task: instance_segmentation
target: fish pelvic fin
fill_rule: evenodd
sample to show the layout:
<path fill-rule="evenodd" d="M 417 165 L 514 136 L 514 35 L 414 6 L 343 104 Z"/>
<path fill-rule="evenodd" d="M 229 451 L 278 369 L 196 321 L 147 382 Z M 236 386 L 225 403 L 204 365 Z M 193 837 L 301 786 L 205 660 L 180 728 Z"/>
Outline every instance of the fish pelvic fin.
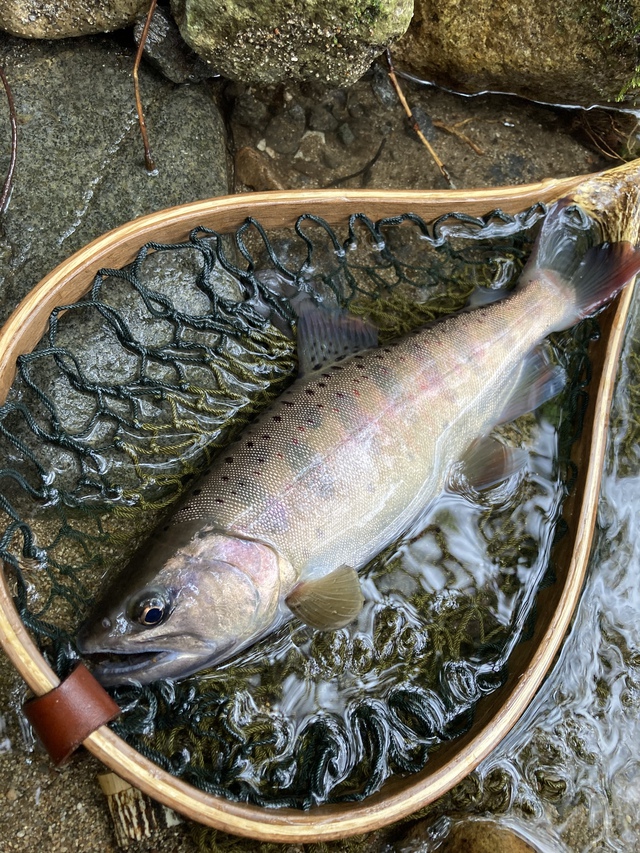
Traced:
<path fill-rule="evenodd" d="M 361 318 L 336 309 L 327 308 L 322 305 L 317 305 L 309 296 L 294 304 L 298 317 L 297 329 L 299 372 L 301 376 L 320 369 L 328 364 L 360 351 L 377 346 L 377 328 Z"/>
<path fill-rule="evenodd" d="M 320 578 L 301 581 L 294 587 L 285 600 L 288 607 L 305 624 L 320 630 L 331 630 L 343 627 L 353 621 L 361 611 L 364 599 L 357 572 L 352 568 L 345 565 Z"/>
<path fill-rule="evenodd" d="M 528 455 L 524 450 L 517 448 L 509 448 L 489 435 L 476 440 L 469 448 L 462 459 L 461 470 L 468 483 L 474 488 L 481 491 L 492 487 L 508 479 L 523 470 L 526 466 Z"/>
<path fill-rule="evenodd" d="M 558 320 L 557 330 L 568 328 L 583 318 L 595 313 L 615 297 L 640 271 L 640 250 L 628 242 L 603 243 L 588 248 L 594 226 L 585 213 L 577 206 L 565 199 L 556 203 L 547 214 L 533 250 L 520 278 L 519 284 L 520 288 L 535 280 L 551 280 L 566 296 L 566 311 Z"/>
<path fill-rule="evenodd" d="M 525 359 L 519 372 L 513 389 L 500 416 L 499 423 L 508 423 L 523 415 L 533 411 L 562 391 L 566 383 L 566 373 L 562 367 L 551 362 L 544 344 L 532 350 Z"/>

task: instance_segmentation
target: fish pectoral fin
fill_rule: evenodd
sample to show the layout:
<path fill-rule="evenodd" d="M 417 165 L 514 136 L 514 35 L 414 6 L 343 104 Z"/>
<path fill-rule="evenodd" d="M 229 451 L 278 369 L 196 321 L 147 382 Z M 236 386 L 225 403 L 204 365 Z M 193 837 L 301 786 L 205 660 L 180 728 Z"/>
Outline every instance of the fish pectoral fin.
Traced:
<path fill-rule="evenodd" d="M 475 441 L 469 448 L 462 461 L 462 472 L 470 485 L 479 490 L 489 488 L 507 479 L 524 468 L 528 459 L 528 453 L 521 449 L 507 447 L 492 437 L 484 437 Z"/>
<path fill-rule="evenodd" d="M 297 332 L 298 346 L 299 374 L 304 375 L 351 354 L 377 346 L 377 329 L 361 318 L 336 309 L 331 309 L 315 303 L 307 296 L 294 306 L 298 315 Z"/>
<path fill-rule="evenodd" d="M 544 347 L 536 347 L 526 358 L 522 366 L 513 391 L 509 398 L 500 418 L 500 423 L 507 423 L 526 413 L 533 411 L 541 405 L 561 392 L 566 382 L 566 375 L 563 368 L 550 362 Z"/>
<path fill-rule="evenodd" d="M 357 573 L 353 568 L 345 565 L 322 577 L 299 582 L 287 596 L 286 603 L 295 616 L 308 625 L 319 630 L 331 630 L 343 627 L 353 621 L 361 611 L 364 599 Z"/>

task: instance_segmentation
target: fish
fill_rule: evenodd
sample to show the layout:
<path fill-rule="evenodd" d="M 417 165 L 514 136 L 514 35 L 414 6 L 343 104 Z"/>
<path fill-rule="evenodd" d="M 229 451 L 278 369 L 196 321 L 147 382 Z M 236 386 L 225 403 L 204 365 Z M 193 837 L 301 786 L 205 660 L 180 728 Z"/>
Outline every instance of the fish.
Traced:
<path fill-rule="evenodd" d="M 305 299 L 298 305 L 299 376 L 287 390 L 228 446 L 112 582 L 76 634 L 80 654 L 106 656 L 93 671 L 104 686 L 184 678 L 227 661 L 294 617 L 316 630 L 336 630 L 357 618 L 364 600 L 358 571 L 416 524 L 448 482 L 456 465 L 462 465 L 470 482 L 481 488 L 504 479 L 522 464 L 517 451 L 510 452 L 489 435 L 492 429 L 538 407 L 565 387 L 564 371 L 548 357 L 545 338 L 597 312 L 640 271 L 640 251 L 628 242 L 602 243 L 582 251 L 586 225 L 566 199 L 550 209 L 515 288 L 501 300 L 441 319 L 388 344 L 378 345 L 376 329 L 363 320 Z"/>

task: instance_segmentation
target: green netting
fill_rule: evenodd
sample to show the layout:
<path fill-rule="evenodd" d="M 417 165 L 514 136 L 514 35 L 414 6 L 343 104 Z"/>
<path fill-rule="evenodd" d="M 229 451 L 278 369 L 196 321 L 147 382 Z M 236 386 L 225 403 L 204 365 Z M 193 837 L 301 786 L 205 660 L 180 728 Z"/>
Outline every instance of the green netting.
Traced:
<path fill-rule="evenodd" d="M 516 281 L 546 208 L 537 205 L 515 218 L 498 211 L 482 219 L 451 213 L 429 226 L 412 213 L 374 223 L 360 214 L 352 216 L 342 238 L 317 216 L 301 215 L 292 231 L 269 235 L 251 219 L 230 240 L 200 227 L 176 245 L 146 244 L 129 268 L 100 271 L 85 299 L 53 311 L 47 332 L 33 354 L 19 357 L 17 378 L 0 415 L 0 449 L 6 462 L 0 474 L 0 554 L 9 568 L 19 613 L 60 676 L 66 675 L 77 659 L 73 635 L 104 575 L 120 565 L 214 454 L 295 377 L 296 364 L 291 297 L 306 289 L 374 320 L 384 341 L 461 307 L 477 285 L 508 290 Z M 433 506 L 423 528 L 389 547 L 364 571 L 365 607 L 358 623 L 335 632 L 318 633 L 293 621 L 230 663 L 181 682 L 122 687 L 112 691 L 124 712 L 112 727 L 139 751 L 182 779 L 220 796 L 272 806 L 308 807 L 319 802 L 358 800 L 376 790 L 392 774 L 413 773 L 424 766 L 432 749 L 469 728 L 477 700 L 504 683 L 510 651 L 533 623 L 537 590 L 554 579 L 550 548 L 562 532 L 561 503 L 576 474 L 567 460 L 586 399 L 589 368 L 586 349 L 596 326 L 592 320 L 553 338 L 554 353 L 571 378 L 564 393 L 538 413 L 502 428 L 503 440 L 529 448 L 531 462 L 526 476 L 479 494 L 463 484 Z M 593 239 L 591 224 L 582 216 L 586 242 Z"/>

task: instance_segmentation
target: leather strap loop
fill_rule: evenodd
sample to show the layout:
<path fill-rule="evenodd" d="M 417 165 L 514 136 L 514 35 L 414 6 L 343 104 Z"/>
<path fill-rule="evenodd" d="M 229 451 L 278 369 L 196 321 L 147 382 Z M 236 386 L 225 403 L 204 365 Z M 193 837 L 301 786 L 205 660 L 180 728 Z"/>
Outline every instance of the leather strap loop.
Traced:
<path fill-rule="evenodd" d="M 120 714 L 120 708 L 83 664 L 79 664 L 70 675 L 55 688 L 48 693 L 25 703 L 23 710 L 43 745 L 56 765 L 65 762 L 88 735 Z"/>

